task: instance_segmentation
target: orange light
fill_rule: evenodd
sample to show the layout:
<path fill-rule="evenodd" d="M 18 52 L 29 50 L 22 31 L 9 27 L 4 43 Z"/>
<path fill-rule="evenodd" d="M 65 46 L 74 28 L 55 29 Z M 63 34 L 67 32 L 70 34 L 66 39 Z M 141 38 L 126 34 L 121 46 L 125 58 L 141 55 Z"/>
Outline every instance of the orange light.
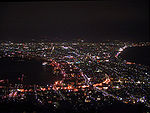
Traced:
<path fill-rule="evenodd" d="M 24 89 L 20 89 L 19 88 L 20 92 L 24 92 Z"/>
<path fill-rule="evenodd" d="M 102 86 L 102 83 L 97 84 L 99 83 L 93 85 L 94 87 L 98 86 Z"/>
<path fill-rule="evenodd" d="M 69 89 L 69 90 L 74 88 L 71 87 L 73 86 L 68 86 L 67 89 Z"/>
<path fill-rule="evenodd" d="M 52 89 L 55 90 L 56 90 L 54 86 Z"/>
<path fill-rule="evenodd" d="M 136 64 L 131 62 L 130 62 L 126 62 L 126 64 Z"/>
<path fill-rule="evenodd" d="M 72 77 L 74 77 L 74 74 L 71 74 Z"/>
<path fill-rule="evenodd" d="M 79 89 L 74 89 L 75 92 L 79 91 L 77 90 Z"/>
<path fill-rule="evenodd" d="M 47 89 L 45 88 L 41 88 L 42 91 L 45 91 Z"/>
<path fill-rule="evenodd" d="M 55 83 L 57 86 L 58 82 L 58 81 L 56 81 Z"/>

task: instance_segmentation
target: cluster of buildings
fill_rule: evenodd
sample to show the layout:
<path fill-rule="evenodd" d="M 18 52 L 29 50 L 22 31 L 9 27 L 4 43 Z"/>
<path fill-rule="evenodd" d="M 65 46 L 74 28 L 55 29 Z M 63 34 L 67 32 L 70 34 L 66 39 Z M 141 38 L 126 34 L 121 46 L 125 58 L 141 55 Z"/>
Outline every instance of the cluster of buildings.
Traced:
<path fill-rule="evenodd" d="M 0 57 L 29 57 L 27 58 L 35 57 L 39 57 L 45 60 L 42 65 L 44 66 L 51 67 L 54 74 L 58 79 L 52 84 L 47 84 L 46 86 L 34 85 L 14 84 L 7 84 L 5 80 L 0 80 L 0 88 L 1 92 L 0 96 L 1 100 L 26 101 L 29 95 L 32 95 L 34 98 L 36 103 L 43 105 L 49 104 L 53 106 L 53 109 L 57 109 L 61 105 L 63 101 L 69 102 L 74 110 L 79 110 L 80 107 L 86 110 L 90 109 L 90 106 L 96 106 L 95 111 L 100 106 L 106 104 L 112 104 L 117 101 L 118 102 L 133 104 L 143 103 L 146 106 L 150 107 L 150 99 L 149 95 L 150 81 L 150 67 L 126 61 L 120 58 L 119 59 L 119 54 L 125 49 L 129 47 L 142 46 L 150 46 L 150 42 L 142 42 L 138 43 L 122 42 L 114 41 L 112 42 L 94 43 L 82 42 L 78 42 L 50 43 L 46 42 L 32 43 L 20 43 L 6 42 L 0 44 L 0 49 L 1 53 Z M 81 107 L 85 105 L 89 107 Z"/>

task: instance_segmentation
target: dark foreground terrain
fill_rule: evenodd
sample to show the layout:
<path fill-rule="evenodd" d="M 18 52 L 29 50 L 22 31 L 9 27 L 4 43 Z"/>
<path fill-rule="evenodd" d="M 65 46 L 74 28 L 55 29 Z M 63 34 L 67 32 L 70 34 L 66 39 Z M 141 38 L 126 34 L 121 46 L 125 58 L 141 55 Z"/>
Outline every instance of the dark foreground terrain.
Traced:
<path fill-rule="evenodd" d="M 61 101 L 58 105 L 50 104 L 46 103 L 42 105 L 38 103 L 35 103 L 35 100 L 32 99 L 24 101 L 20 102 L 18 102 L 12 101 L 0 103 L 0 113 L 87 113 L 85 112 L 90 113 L 148 113 L 149 109 L 145 107 L 143 106 L 145 105 L 139 104 L 137 105 L 125 104 L 118 102 L 114 103 L 111 105 L 106 103 L 106 104 L 88 103 L 83 104 L 81 105 L 80 103 L 76 104 L 73 104 L 67 101 Z"/>

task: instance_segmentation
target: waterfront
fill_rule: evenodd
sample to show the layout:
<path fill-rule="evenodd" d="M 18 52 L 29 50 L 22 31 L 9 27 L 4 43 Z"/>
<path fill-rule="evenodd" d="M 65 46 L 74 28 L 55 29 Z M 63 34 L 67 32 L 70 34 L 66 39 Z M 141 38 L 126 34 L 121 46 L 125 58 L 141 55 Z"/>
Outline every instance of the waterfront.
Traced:
<path fill-rule="evenodd" d="M 17 102 L 17 106 L 23 104 L 22 106 L 26 109 L 19 107 L 18 111 L 27 111 L 29 110 L 27 105 L 33 105 L 35 109 L 42 108 L 40 112 L 65 113 L 73 111 L 74 113 L 78 113 L 78 111 L 85 112 L 89 111 L 97 113 L 101 112 L 107 113 L 107 109 L 112 112 L 118 113 L 122 112 L 122 110 L 126 113 L 141 113 L 146 111 L 150 108 L 149 101 L 149 84 L 149 80 L 150 72 L 148 67 L 143 65 L 134 64 L 130 65 L 130 63 L 125 62 L 116 55 L 120 55 L 126 47 L 145 46 L 150 46 L 149 42 L 134 43 L 122 42 L 118 42 L 114 42 L 86 43 L 77 42 L 73 43 L 68 42 L 62 43 L 45 43 L 41 42 L 35 43 L 15 43 L 11 42 L 7 43 L 1 43 L 0 49 L 1 51 L 1 69 L 4 73 L 0 73 L 6 78 L 1 78 L 0 94 L 1 106 L 3 105 L 4 107 L 3 111 L 7 111 L 6 106 L 12 105 Z M 42 72 L 47 72 L 50 74 L 46 76 L 40 74 Z M 30 81 L 28 85 L 25 85 L 25 80 Z M 13 80 L 13 79 L 17 81 L 13 84 L 9 81 Z M 16 109 L 12 109 L 9 111 L 16 111 Z M 5 72 L 10 73 L 4 76 Z M 10 75 L 14 72 L 14 76 Z M 51 85 L 52 79 L 54 81 Z M 107 108 L 105 112 L 104 108 Z M 24 80 L 21 79 L 24 77 Z M 107 107 L 110 106 L 110 109 Z M 16 65 L 14 68 L 14 64 Z M 119 107 L 117 106 L 122 105 Z M 132 107 L 129 106 L 136 106 Z"/>
<path fill-rule="evenodd" d="M 42 66 L 42 60 L 38 60 L 34 58 L 30 59 L 26 58 L 22 58 L 18 57 L 13 58 L 9 57 L 11 58 L 5 57 L 7 58 L 0 58 L 0 66 L 1 70 L 0 74 L 2 78 L 0 79 L 9 79 L 10 81 L 10 83 L 20 83 L 19 79 L 17 78 L 21 78 L 22 74 L 23 76 L 24 74 L 23 83 L 28 84 L 38 84 L 43 85 L 50 84 L 52 82 L 53 76 L 52 71 L 45 68 L 49 68 L 47 67 Z"/>
<path fill-rule="evenodd" d="M 125 49 L 120 55 L 121 58 L 127 61 L 132 62 L 136 62 L 134 63 L 145 65 L 150 66 L 150 55 L 149 50 L 150 52 L 150 47 L 149 46 L 147 47 L 130 47 Z"/>

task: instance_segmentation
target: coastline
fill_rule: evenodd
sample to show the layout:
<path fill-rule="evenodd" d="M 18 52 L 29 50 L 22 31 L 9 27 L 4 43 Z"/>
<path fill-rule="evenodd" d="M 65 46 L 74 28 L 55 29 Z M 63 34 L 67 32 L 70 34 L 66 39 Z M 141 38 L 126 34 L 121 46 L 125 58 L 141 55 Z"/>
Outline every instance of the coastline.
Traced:
<path fill-rule="evenodd" d="M 149 56 L 150 56 L 147 51 L 147 49 L 150 49 L 150 46 L 132 46 L 130 48 L 130 46 L 124 49 L 120 52 L 117 53 L 117 59 L 118 57 L 126 61 L 127 64 L 135 64 L 149 66 L 150 68 L 150 63 Z"/>

